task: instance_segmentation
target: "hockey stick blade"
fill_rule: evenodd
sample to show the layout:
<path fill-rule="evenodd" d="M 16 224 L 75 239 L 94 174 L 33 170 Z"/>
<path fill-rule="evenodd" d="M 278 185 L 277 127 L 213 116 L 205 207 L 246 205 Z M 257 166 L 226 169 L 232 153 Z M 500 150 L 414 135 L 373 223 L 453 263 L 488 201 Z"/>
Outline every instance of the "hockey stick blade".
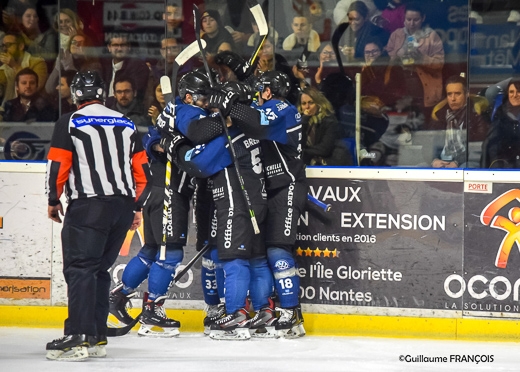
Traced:
<path fill-rule="evenodd" d="M 110 328 L 112 327 L 107 328 L 107 337 L 117 337 L 125 335 L 138 323 L 142 313 L 144 310 L 145 305 L 148 299 L 148 292 L 144 292 L 143 299 L 143 301 L 141 311 L 136 318 L 132 320 L 132 322 L 127 325 L 123 327 L 115 328 Z"/>
<path fill-rule="evenodd" d="M 264 14 L 262 9 L 260 5 L 257 1 L 253 0 L 248 0 L 248 3 L 249 9 L 253 16 L 258 27 L 260 36 L 264 36 L 268 34 L 268 25 Z"/>
<path fill-rule="evenodd" d="M 252 73 L 256 60 L 262 47 L 264 43 L 267 38 L 269 30 L 267 21 L 260 5 L 256 0 L 248 0 L 249 9 L 253 16 L 258 27 L 259 31 L 259 35 L 262 36 L 256 46 L 254 51 L 251 56 L 248 62 L 249 68 L 247 74 Z"/>
<path fill-rule="evenodd" d="M 172 92 L 171 81 L 169 77 L 165 75 L 163 75 L 160 79 L 160 83 L 161 89 L 165 102 L 173 102 L 174 100 L 173 94 Z"/>
<path fill-rule="evenodd" d="M 245 188 L 245 184 L 240 171 L 237 155 L 225 120 L 220 110 L 218 110 L 219 117 L 220 117 L 224 133 L 225 133 L 230 150 L 235 169 L 236 174 L 239 181 L 242 193 L 246 205 L 249 211 L 253 228 L 255 235 L 260 234 L 260 230 L 258 226 L 255 214 L 250 201 L 249 196 Z M 215 84 L 214 84 L 208 64 L 206 56 L 202 51 L 203 48 L 201 42 L 200 31 L 201 27 L 200 20 L 200 12 L 197 5 L 193 3 L 193 10 L 195 30 L 195 35 L 200 48 L 203 62 L 208 78 L 211 87 L 213 88 Z"/>

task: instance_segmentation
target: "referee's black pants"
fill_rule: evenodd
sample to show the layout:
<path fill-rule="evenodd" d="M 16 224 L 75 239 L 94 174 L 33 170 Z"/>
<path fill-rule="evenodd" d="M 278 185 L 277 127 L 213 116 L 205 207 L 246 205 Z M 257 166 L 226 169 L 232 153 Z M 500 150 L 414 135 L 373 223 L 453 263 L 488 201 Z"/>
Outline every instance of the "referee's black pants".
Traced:
<path fill-rule="evenodd" d="M 72 200 L 66 211 L 62 232 L 63 272 L 68 288 L 68 317 L 65 321 L 64 334 L 106 335 L 109 304 L 110 277 L 108 270 L 114 263 L 127 233 L 133 221 L 134 198 L 121 196 L 107 196 Z"/>

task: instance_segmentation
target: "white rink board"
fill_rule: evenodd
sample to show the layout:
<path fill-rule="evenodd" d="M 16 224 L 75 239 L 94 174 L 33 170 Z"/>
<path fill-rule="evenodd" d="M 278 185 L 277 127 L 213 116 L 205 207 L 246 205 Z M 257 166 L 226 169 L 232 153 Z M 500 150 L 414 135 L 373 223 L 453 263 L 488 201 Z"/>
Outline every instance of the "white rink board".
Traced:
<path fill-rule="evenodd" d="M 0 231 L 0 249 L 2 253 L 2 276 L 8 276 L 49 277 L 51 273 L 50 266 L 50 249 L 52 238 L 52 222 L 47 217 L 47 203 L 44 190 L 45 174 L 37 173 L 10 173 L 0 172 L 0 215 L 3 219 L 3 227 Z"/>

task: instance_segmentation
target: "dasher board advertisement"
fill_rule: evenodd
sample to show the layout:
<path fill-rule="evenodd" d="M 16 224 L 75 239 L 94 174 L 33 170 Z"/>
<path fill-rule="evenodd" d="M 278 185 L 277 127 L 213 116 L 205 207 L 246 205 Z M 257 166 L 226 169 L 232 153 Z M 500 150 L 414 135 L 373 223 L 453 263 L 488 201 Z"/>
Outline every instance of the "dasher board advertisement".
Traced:
<path fill-rule="evenodd" d="M 447 310 L 450 314 L 452 309 L 446 307 L 448 297 L 444 290 L 444 282 L 447 276 L 454 273 L 462 274 L 463 222 L 462 201 L 463 183 L 438 181 L 359 180 L 349 179 L 309 179 L 311 195 L 331 206 L 331 212 L 323 212 L 313 207 L 305 213 L 300 224 L 297 247 L 297 257 L 301 279 L 302 303 L 330 305 L 348 305 L 360 307 L 370 307 Z M 458 305 L 461 306 L 462 300 L 458 298 Z"/>
<path fill-rule="evenodd" d="M 463 300 L 461 310 L 466 314 L 476 316 L 484 316 L 518 318 L 520 313 L 519 291 L 520 281 L 520 187 L 518 183 L 493 183 L 485 189 L 489 192 L 466 191 L 464 199 L 466 228 L 465 230 L 464 275 L 450 278 L 449 295 L 456 301 Z"/>

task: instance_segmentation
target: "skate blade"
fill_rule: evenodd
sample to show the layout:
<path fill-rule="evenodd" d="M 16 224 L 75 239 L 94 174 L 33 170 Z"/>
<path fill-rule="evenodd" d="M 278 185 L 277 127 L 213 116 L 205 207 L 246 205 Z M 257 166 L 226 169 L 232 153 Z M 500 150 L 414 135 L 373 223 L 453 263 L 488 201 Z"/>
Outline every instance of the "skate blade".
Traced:
<path fill-rule="evenodd" d="M 262 327 L 255 330 L 256 329 L 251 329 L 251 337 L 256 338 L 276 338 L 277 334 L 277 331 L 276 331 L 274 326 L 270 326 L 266 327 Z"/>
<path fill-rule="evenodd" d="M 306 333 L 303 324 L 298 324 L 290 329 L 278 330 L 276 339 L 277 338 L 293 339 L 305 336 Z"/>
<path fill-rule="evenodd" d="M 106 349 L 104 345 L 96 345 L 92 347 L 89 347 L 88 350 L 88 356 L 94 358 L 105 358 L 107 354 L 106 351 Z"/>
<path fill-rule="evenodd" d="M 145 337 L 164 338 L 170 338 L 179 336 L 180 333 L 179 328 L 169 328 L 152 325 L 147 325 L 141 324 L 140 328 L 137 335 Z"/>
<path fill-rule="evenodd" d="M 74 347 L 67 351 L 59 350 L 48 350 L 46 356 L 47 359 L 57 361 L 83 361 L 88 359 L 89 355 L 87 347 L 83 346 L 77 346 L 79 347 Z"/>
<path fill-rule="evenodd" d="M 205 336 L 209 336 L 209 335 L 211 331 L 211 330 L 210 326 L 205 326 L 204 329 L 203 333 Z"/>
<path fill-rule="evenodd" d="M 211 339 L 220 340 L 249 340 L 251 337 L 250 332 L 248 328 L 237 328 L 234 330 L 229 331 L 217 330 L 211 330 L 209 336 Z"/>

